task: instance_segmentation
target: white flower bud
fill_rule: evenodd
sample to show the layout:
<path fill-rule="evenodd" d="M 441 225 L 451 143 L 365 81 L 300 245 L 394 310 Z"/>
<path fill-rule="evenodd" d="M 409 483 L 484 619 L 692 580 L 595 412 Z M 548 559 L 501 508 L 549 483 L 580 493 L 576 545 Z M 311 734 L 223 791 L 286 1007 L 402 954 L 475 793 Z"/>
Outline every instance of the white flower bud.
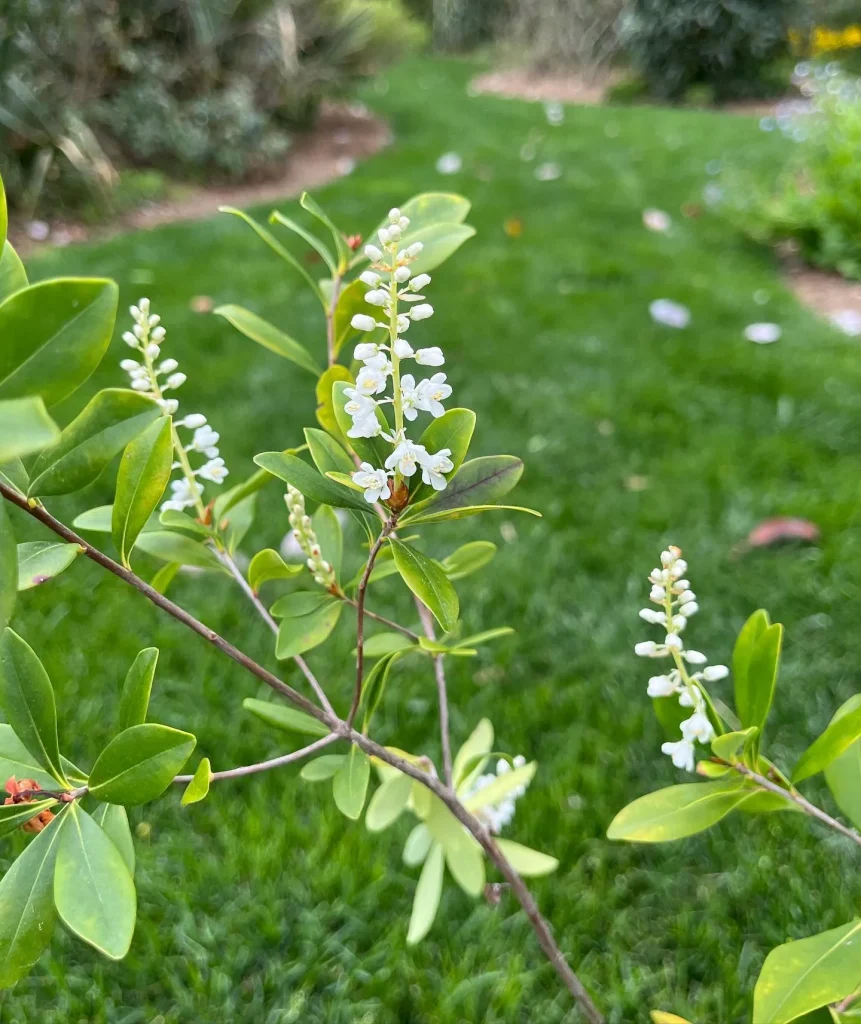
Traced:
<path fill-rule="evenodd" d="M 662 566 L 667 567 L 671 566 L 675 560 L 675 556 L 670 550 L 665 550 L 661 552 L 660 558 Z"/>
<path fill-rule="evenodd" d="M 182 384 L 186 381 L 187 377 L 185 373 L 179 372 L 171 375 L 167 380 L 166 387 L 170 389 L 176 389 L 182 386 Z"/>
<path fill-rule="evenodd" d="M 666 596 L 666 591 L 664 587 L 657 585 L 653 585 L 650 591 L 650 600 L 657 602 L 660 602 L 664 600 Z"/>
<path fill-rule="evenodd" d="M 693 616 L 698 612 L 699 608 L 698 604 L 695 602 L 689 602 L 681 606 L 679 610 L 682 616 L 687 617 Z"/>
<path fill-rule="evenodd" d="M 690 588 L 690 582 L 685 579 L 676 580 L 673 584 L 673 591 L 678 593 L 682 593 Z"/>
<path fill-rule="evenodd" d="M 398 225 L 402 232 L 407 230 L 409 226 L 410 222 L 409 218 L 405 216 L 401 216 L 398 221 Z"/>
<path fill-rule="evenodd" d="M 421 303 L 412 307 L 409 314 L 410 318 L 416 321 L 425 319 L 431 317 L 434 311 L 432 306 L 427 303 Z"/>
<path fill-rule="evenodd" d="M 378 232 L 378 237 L 381 244 L 386 245 L 390 240 L 390 236 L 389 229 L 385 228 L 381 228 Z"/>
<path fill-rule="evenodd" d="M 358 279 L 371 288 L 375 288 L 380 284 L 381 280 L 380 275 L 375 273 L 372 271 L 364 271 Z"/>
<path fill-rule="evenodd" d="M 150 309 L 150 301 L 148 297 L 144 297 L 138 300 L 138 305 L 142 314 L 148 314 Z"/>
<path fill-rule="evenodd" d="M 141 368 L 139 363 L 132 359 L 123 359 L 119 364 L 121 369 L 130 373 Z"/>
<path fill-rule="evenodd" d="M 158 403 L 166 414 L 172 416 L 178 409 L 178 401 L 175 399 L 161 399 Z"/>
<path fill-rule="evenodd" d="M 352 327 L 361 331 L 372 331 L 377 327 L 376 322 L 373 317 L 363 314 L 355 314 L 351 320 Z"/>
<path fill-rule="evenodd" d="M 145 349 L 145 353 L 150 359 L 154 359 L 158 357 L 159 353 L 159 349 L 158 344 L 152 343 L 147 345 Z"/>
<path fill-rule="evenodd" d="M 410 276 L 410 272 L 409 268 L 405 266 L 401 266 L 396 269 L 394 273 L 395 282 L 403 283 L 409 280 Z"/>
<path fill-rule="evenodd" d="M 431 282 L 431 277 L 427 274 L 420 274 L 412 279 L 411 288 L 415 291 L 421 291 L 424 287 Z"/>
<path fill-rule="evenodd" d="M 381 260 L 383 255 L 380 249 L 373 245 L 370 244 L 365 247 L 364 252 L 368 259 L 372 262 L 377 262 Z"/>
<path fill-rule="evenodd" d="M 401 229 L 398 224 L 393 224 L 388 229 L 388 238 L 390 242 L 396 242 L 400 240 L 401 236 Z"/>
<path fill-rule="evenodd" d="M 138 347 L 138 340 L 136 336 L 131 331 L 127 331 L 122 334 L 122 339 L 125 343 L 131 347 L 136 348 Z"/>
<path fill-rule="evenodd" d="M 399 359 L 411 358 L 414 354 L 412 347 L 408 341 L 404 338 L 398 337 L 394 343 L 393 348 L 394 353 Z"/>
<path fill-rule="evenodd" d="M 683 656 L 688 663 L 695 664 L 704 664 L 707 660 L 706 656 L 701 652 L 693 650 L 683 651 Z"/>
<path fill-rule="evenodd" d="M 388 219 L 390 224 L 397 224 L 401 217 L 401 211 L 397 208 L 392 208 L 388 214 Z"/>
<path fill-rule="evenodd" d="M 405 255 L 409 258 L 415 258 L 423 251 L 423 244 L 420 242 L 415 242 L 406 248 Z"/>
<path fill-rule="evenodd" d="M 138 320 L 141 315 L 141 311 L 138 306 L 133 304 L 129 308 L 129 314 L 133 319 Z"/>
<path fill-rule="evenodd" d="M 148 380 L 139 378 L 131 381 L 131 388 L 135 390 L 145 392 L 150 390 L 150 384 Z"/>
<path fill-rule="evenodd" d="M 676 691 L 676 687 L 672 678 L 666 675 L 658 675 L 650 678 L 648 684 L 647 692 L 648 696 L 654 698 L 672 696 Z"/>
<path fill-rule="evenodd" d="M 656 653 L 657 646 L 654 641 L 649 640 L 641 642 L 635 645 L 634 652 L 637 656 L 646 657 L 652 656 Z"/>
<path fill-rule="evenodd" d="M 383 289 L 376 289 L 366 293 L 364 297 L 366 302 L 372 305 L 379 306 L 383 306 L 389 301 L 389 293 Z"/>
<path fill-rule="evenodd" d="M 191 429 L 196 429 L 206 424 L 207 420 L 203 414 L 188 414 L 180 424 Z"/>
<path fill-rule="evenodd" d="M 696 600 L 696 596 L 693 591 L 688 590 L 684 590 L 679 597 L 679 603 L 682 605 Z"/>
<path fill-rule="evenodd" d="M 723 665 L 714 665 L 704 669 L 702 674 L 705 681 L 710 682 L 715 682 L 726 678 L 729 674 L 729 670 L 727 666 Z"/>
<path fill-rule="evenodd" d="M 159 326 L 152 330 L 150 335 L 150 339 L 154 342 L 159 343 L 165 338 L 166 332 L 164 327 Z"/>
<path fill-rule="evenodd" d="M 159 373 L 171 373 L 178 368 L 178 361 L 172 358 L 163 361 L 158 368 Z"/>
<path fill-rule="evenodd" d="M 148 320 L 148 324 L 151 328 L 155 327 L 159 324 L 161 319 L 159 315 L 155 314 L 149 316 Z"/>

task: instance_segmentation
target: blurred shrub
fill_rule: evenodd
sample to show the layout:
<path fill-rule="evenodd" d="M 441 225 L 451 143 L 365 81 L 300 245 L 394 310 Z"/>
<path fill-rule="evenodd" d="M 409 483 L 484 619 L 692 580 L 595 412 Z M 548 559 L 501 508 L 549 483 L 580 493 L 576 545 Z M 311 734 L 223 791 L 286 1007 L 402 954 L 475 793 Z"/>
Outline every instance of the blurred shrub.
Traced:
<path fill-rule="evenodd" d="M 768 188 L 744 176 L 729 181 L 726 191 L 727 212 L 743 231 L 760 241 L 793 241 L 807 262 L 837 271 L 850 278 L 861 278 L 861 162 L 857 159 L 861 146 L 861 80 L 842 75 L 833 65 L 819 67 L 801 64 L 798 69 L 801 88 L 807 100 L 782 107 L 776 119 L 764 119 L 763 127 L 781 131 L 792 143 L 786 163 L 776 181 Z"/>
<path fill-rule="evenodd" d="M 187 178 L 213 174 L 237 180 L 272 173 L 289 145 L 291 126 L 308 120 L 323 97 L 344 94 L 357 80 L 421 43 L 425 29 L 410 18 L 400 0 L 112 0 L 4 0 L 0 5 L 0 166 L 12 203 L 32 213 L 37 203 L 77 207 L 97 199 L 109 203 L 119 166 L 147 166 Z"/>
<path fill-rule="evenodd" d="M 620 34 L 634 69 L 644 78 L 652 95 L 664 99 L 682 99 L 692 87 L 707 86 L 718 100 L 766 94 L 776 89 L 769 67 L 777 58 L 788 54 L 788 34 L 798 15 L 799 6 L 792 0 L 628 0 L 620 24 Z"/>
<path fill-rule="evenodd" d="M 616 57 L 619 48 L 618 23 L 624 0 L 509 0 L 509 16 L 508 33 L 522 59 L 523 52 L 527 53 L 530 62 L 540 68 L 549 68 L 572 64 L 579 69 L 593 70 L 608 64 Z"/>

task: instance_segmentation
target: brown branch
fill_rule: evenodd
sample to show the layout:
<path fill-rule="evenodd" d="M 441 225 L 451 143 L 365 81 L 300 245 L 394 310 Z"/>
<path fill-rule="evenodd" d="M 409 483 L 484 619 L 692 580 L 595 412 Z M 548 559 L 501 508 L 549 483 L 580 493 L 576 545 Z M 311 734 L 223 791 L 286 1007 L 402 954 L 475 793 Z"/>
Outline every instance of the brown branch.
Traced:
<path fill-rule="evenodd" d="M 295 762 L 327 746 L 341 738 L 337 733 L 331 733 L 300 749 L 262 762 L 213 773 L 210 774 L 210 782 L 242 777 L 254 774 Z M 173 782 L 179 784 L 192 782 L 194 775 L 181 775 L 174 778 Z"/>
<path fill-rule="evenodd" d="M 508 883 L 528 918 L 542 948 L 567 989 L 578 1004 L 589 1024 L 604 1024 L 604 1018 L 562 953 L 527 886 L 497 846 L 489 831 L 459 800 L 455 792 L 430 774 L 367 737 L 317 706 L 141 579 L 81 538 L 39 505 L 31 506 L 25 497 L 0 481 L 0 494 L 68 542 L 78 544 L 86 556 L 126 582 L 153 603 L 189 628 L 303 711 L 327 725 L 333 735 L 350 741 L 371 756 L 378 758 L 430 789 L 477 840 Z"/>
<path fill-rule="evenodd" d="M 447 689 L 443 657 L 440 653 L 433 658 L 438 695 L 441 743 L 444 771 L 446 782 L 449 787 L 453 789 L 453 774 Z M 415 600 L 426 637 L 432 641 L 436 639 L 432 613 L 417 596 Z"/>

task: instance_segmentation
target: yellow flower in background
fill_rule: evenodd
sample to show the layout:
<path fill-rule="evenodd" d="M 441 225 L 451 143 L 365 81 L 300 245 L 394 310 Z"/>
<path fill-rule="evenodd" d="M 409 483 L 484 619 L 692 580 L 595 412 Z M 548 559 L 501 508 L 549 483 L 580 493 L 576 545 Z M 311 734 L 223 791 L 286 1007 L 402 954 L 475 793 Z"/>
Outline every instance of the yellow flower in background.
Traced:
<path fill-rule="evenodd" d="M 814 56 L 849 49 L 861 47 L 861 25 L 851 25 L 841 29 L 832 29 L 826 26 L 815 26 L 807 37 L 810 55 Z M 799 30 L 791 30 L 788 37 L 792 47 L 795 51 L 804 50 L 805 36 Z"/>

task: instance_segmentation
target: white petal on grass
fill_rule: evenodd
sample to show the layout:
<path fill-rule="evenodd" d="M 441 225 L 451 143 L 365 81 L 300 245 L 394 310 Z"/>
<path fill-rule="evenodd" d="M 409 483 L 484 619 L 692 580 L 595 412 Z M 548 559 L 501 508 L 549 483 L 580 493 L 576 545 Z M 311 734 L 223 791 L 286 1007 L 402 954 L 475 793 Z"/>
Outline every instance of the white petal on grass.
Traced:
<path fill-rule="evenodd" d="M 830 322 L 838 329 L 848 336 L 855 337 L 861 335 L 861 313 L 851 309 L 843 309 L 832 314 L 829 318 Z"/>
<path fill-rule="evenodd" d="M 681 329 L 689 325 L 691 318 L 690 310 L 685 306 L 668 299 L 659 299 L 652 302 L 649 307 L 649 313 L 655 322 L 672 328 Z"/>
<path fill-rule="evenodd" d="M 654 208 L 650 208 L 643 211 L 642 218 L 644 226 L 648 229 L 654 232 L 665 233 L 671 228 L 672 224 L 671 217 L 664 211 Z"/>
<path fill-rule="evenodd" d="M 436 163 L 436 169 L 438 173 L 448 175 L 458 173 L 462 168 L 462 158 L 458 153 L 452 152 L 447 152 L 440 157 Z"/>
<path fill-rule="evenodd" d="M 778 341 L 782 335 L 782 331 L 779 325 L 772 323 L 764 322 L 749 324 L 744 331 L 744 336 L 747 340 L 757 344 L 769 344 Z"/>
<path fill-rule="evenodd" d="M 562 168 L 556 162 L 546 162 L 537 167 L 534 173 L 535 178 L 540 181 L 551 181 L 556 180 L 562 176 Z"/>

